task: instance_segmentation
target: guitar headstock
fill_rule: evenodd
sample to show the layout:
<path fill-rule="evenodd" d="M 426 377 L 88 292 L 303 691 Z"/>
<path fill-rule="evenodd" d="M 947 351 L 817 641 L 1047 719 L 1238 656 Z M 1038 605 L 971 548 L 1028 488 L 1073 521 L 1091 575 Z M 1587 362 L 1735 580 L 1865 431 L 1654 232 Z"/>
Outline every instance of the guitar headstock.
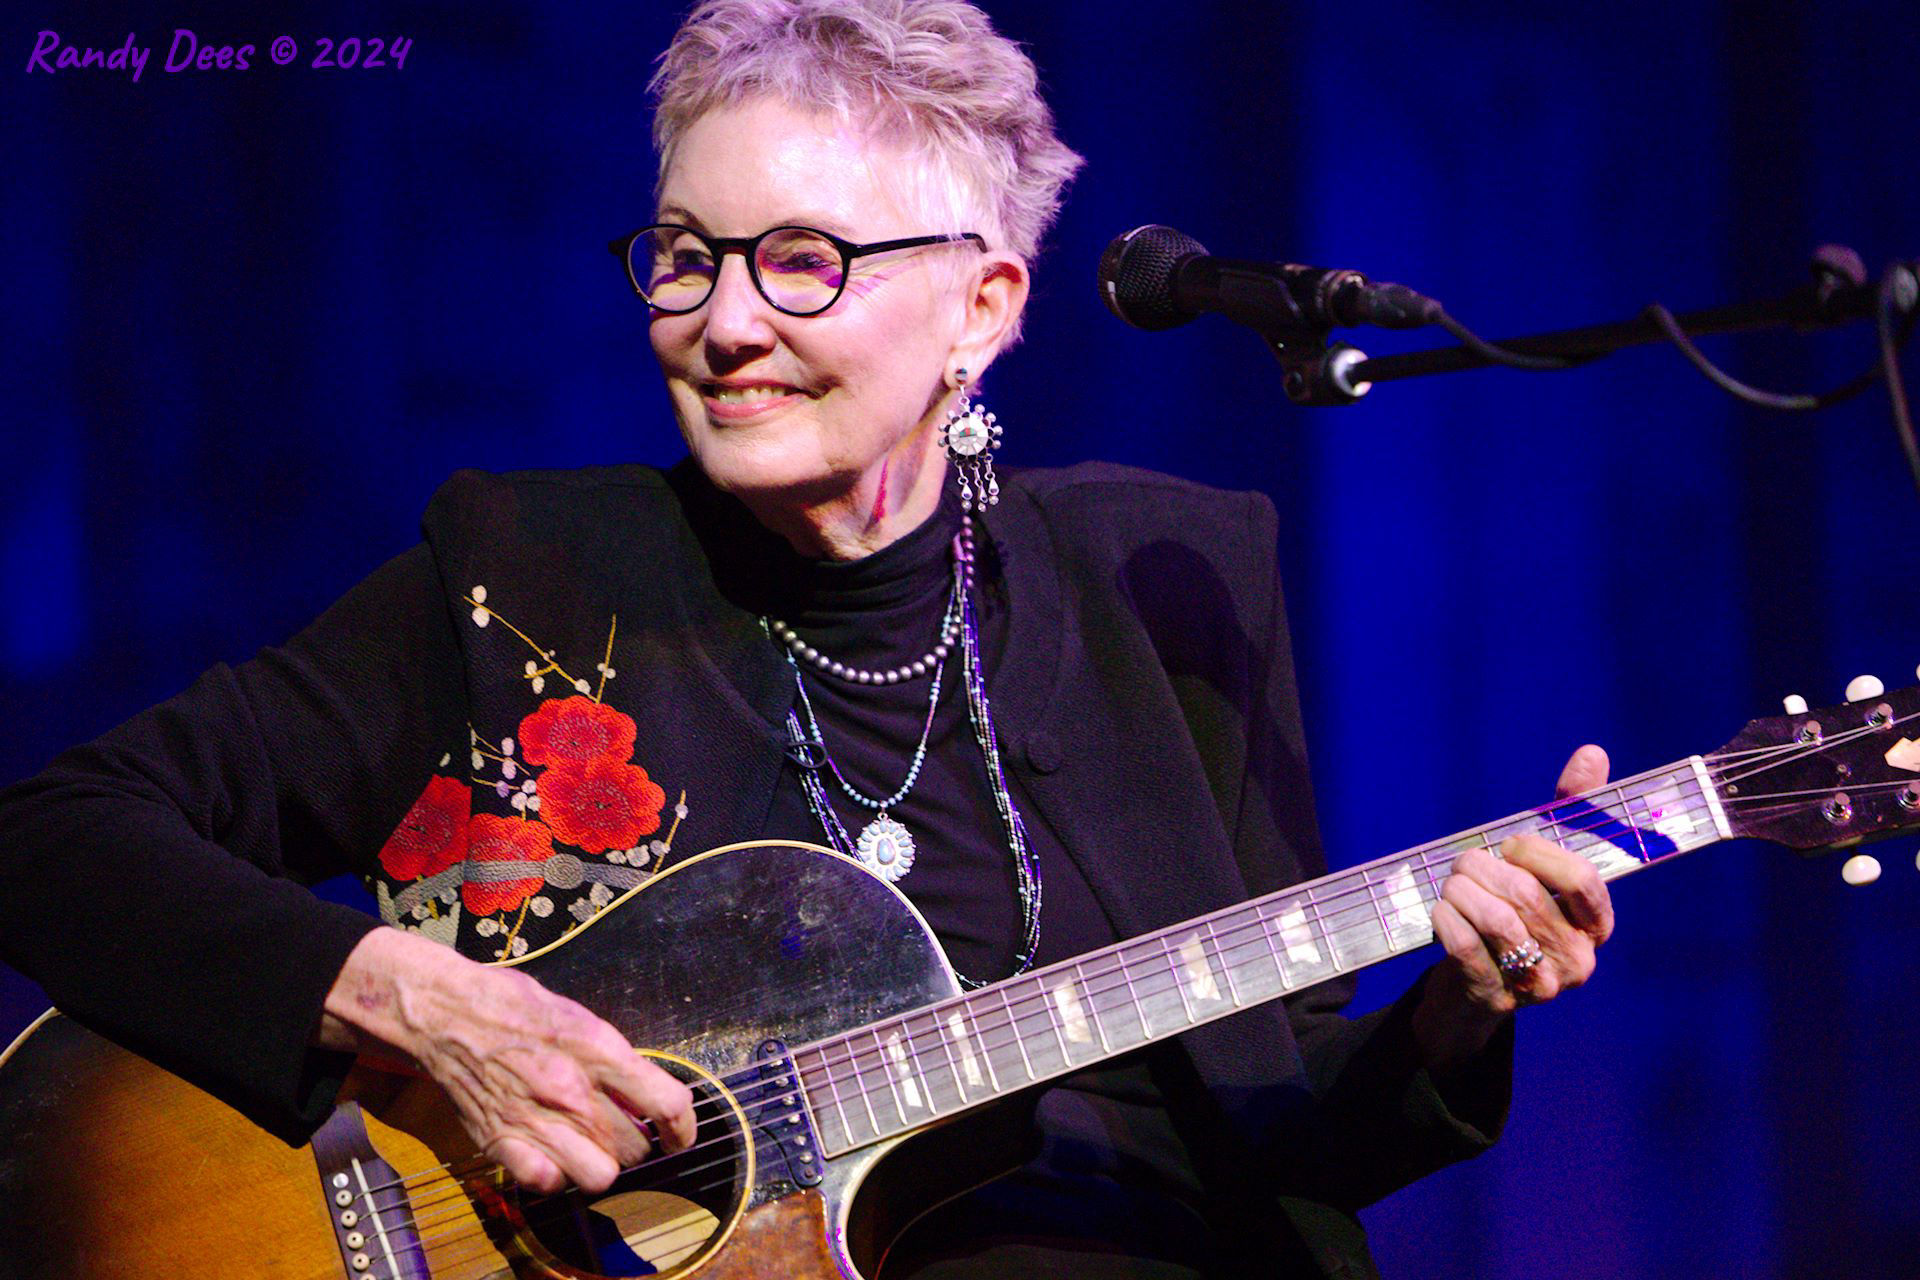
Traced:
<path fill-rule="evenodd" d="M 1728 745 L 1704 758 L 1733 834 L 1758 837 L 1801 850 L 1850 845 L 1920 827 L 1920 686 L 1888 692 L 1876 691 L 1842 704 L 1752 720 Z"/>

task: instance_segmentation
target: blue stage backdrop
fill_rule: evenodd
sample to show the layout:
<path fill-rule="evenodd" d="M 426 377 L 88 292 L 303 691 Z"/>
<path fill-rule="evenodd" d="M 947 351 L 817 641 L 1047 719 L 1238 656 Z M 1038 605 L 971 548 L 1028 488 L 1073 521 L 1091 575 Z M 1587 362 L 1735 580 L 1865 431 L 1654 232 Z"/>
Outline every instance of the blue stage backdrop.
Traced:
<path fill-rule="evenodd" d="M 1790 691 L 1828 702 L 1862 669 L 1906 685 L 1920 656 L 1920 504 L 1904 474 L 1882 390 L 1817 417 L 1740 409 L 1663 349 L 1643 348 L 1568 374 L 1478 372 L 1383 386 L 1355 408 L 1296 409 L 1257 339 L 1214 318 L 1156 336 L 1121 327 L 1096 301 L 1092 268 L 1109 237 L 1145 221 L 1178 225 L 1221 254 L 1352 266 L 1418 287 L 1495 336 L 1626 317 L 1655 298 L 1682 309 L 1787 291 L 1821 241 L 1852 244 L 1872 266 L 1920 252 L 1913 89 L 1920 30 L 1909 0 L 1674 5 L 1126 3 L 989 3 L 1000 27 L 1031 45 L 1067 137 L 1089 160 L 1037 275 L 1026 342 L 996 365 L 990 389 L 1012 465 L 1108 458 L 1271 494 L 1278 503 L 1321 812 L 1335 862 L 1357 862 L 1541 801 L 1571 747 L 1601 741 L 1623 775 L 1717 746 Z M 0 25 L 0 135 L 4 140 L 0 555 L 0 778 L 15 778 L 194 678 L 286 636 L 414 537 L 422 503 L 449 471 L 673 460 L 680 452 L 635 301 L 603 246 L 650 215 L 645 80 L 678 14 L 674 6 L 402 3 L 107 7 L 25 0 Z M 1750 843 L 1712 849 L 1615 886 L 1620 926 L 1591 987 L 1521 1018 L 1518 1101 L 1501 1146 L 1367 1211 L 1385 1271 L 1393 1277 L 1912 1276 L 1920 1249 L 1920 1042 L 1906 1021 L 1920 1001 L 1920 877 L 1910 839 L 1881 847 L 1889 873 L 1872 889 L 1845 889 L 1837 865 Z M 1833 384 L 1871 360 L 1868 329 L 1710 341 L 1709 350 L 1748 378 L 1790 390 Z M 144 72 L 29 69 L 43 30 L 72 46 L 150 48 Z M 403 67 L 314 69 L 320 39 L 410 39 Z M 176 41 L 256 47 L 247 70 L 165 70 Z M 1385 1002 L 1431 958 L 1427 953 L 1369 974 L 1362 1000 Z M 24 1024 L 38 993 L 8 974 L 7 1028 Z M 1146 831 L 1177 875 L 1182 832 Z M 1363 333 L 1374 354 L 1427 343 Z M 268 52 L 283 33 L 301 52 L 283 67 Z"/>

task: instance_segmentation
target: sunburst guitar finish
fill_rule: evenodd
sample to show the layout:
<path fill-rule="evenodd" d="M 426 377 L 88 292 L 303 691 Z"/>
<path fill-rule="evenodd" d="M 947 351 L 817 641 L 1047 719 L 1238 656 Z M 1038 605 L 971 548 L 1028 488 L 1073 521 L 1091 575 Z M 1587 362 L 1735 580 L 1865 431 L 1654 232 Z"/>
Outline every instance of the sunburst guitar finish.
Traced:
<path fill-rule="evenodd" d="M 829 1277 L 876 1272 L 879 1239 L 927 1203 L 925 1186 L 891 1207 L 881 1198 L 851 1215 L 853 1195 L 898 1137 L 824 1156 L 787 1050 L 954 996 L 957 982 L 923 919 L 885 882 L 826 850 L 760 843 L 704 854 L 651 881 L 560 944 L 517 962 L 541 983 L 594 1009 L 695 1087 L 700 1132 L 692 1152 L 642 1165 L 600 1198 L 520 1196 L 474 1156 L 447 1101 L 429 1082 L 358 1068 L 328 1129 L 362 1127 L 373 1158 L 388 1169 L 361 1182 L 350 1156 L 339 1170 L 322 1170 L 326 1130 L 309 1147 L 287 1148 L 199 1089 L 55 1014 L 36 1022 L 0 1063 L 0 1276 L 32 1280 L 212 1274 L 273 1280 L 679 1275 L 718 1280 L 755 1276 Z"/>

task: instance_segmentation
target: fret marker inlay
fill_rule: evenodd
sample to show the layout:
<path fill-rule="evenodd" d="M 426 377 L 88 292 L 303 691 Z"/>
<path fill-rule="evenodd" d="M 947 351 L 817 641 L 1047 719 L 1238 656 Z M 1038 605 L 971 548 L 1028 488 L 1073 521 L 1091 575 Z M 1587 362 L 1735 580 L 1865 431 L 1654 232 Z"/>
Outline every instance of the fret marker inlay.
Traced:
<path fill-rule="evenodd" d="M 968 1086 L 978 1087 L 984 1082 L 973 1048 L 972 1041 L 966 1033 L 963 1017 L 957 1010 L 948 1017 L 947 1028 L 953 1041 L 959 1048 L 962 1072 Z"/>
<path fill-rule="evenodd" d="M 1425 902 L 1414 881 L 1412 863 L 1402 865 L 1387 881 L 1383 915 L 1388 932 L 1396 947 L 1411 939 L 1424 940 L 1432 934 L 1429 914 Z"/>
<path fill-rule="evenodd" d="M 1288 959 L 1301 964 L 1319 964 L 1322 958 L 1307 920 L 1303 906 L 1296 904 L 1281 913 L 1277 921 L 1281 939 Z"/>
<path fill-rule="evenodd" d="M 900 1088 L 900 1098 L 906 1108 L 922 1108 L 921 1094 L 915 1081 L 911 1063 L 900 1032 L 896 1031 L 885 1040 L 886 1051 Z"/>
<path fill-rule="evenodd" d="M 1222 997 L 1197 934 L 1191 935 L 1180 944 L 1179 952 L 1188 980 L 1188 987 L 1193 999 L 1197 1001 L 1217 1001 Z"/>
<path fill-rule="evenodd" d="M 1070 979 L 1063 981 L 1053 989 L 1052 994 L 1067 1040 L 1078 1043 L 1092 1042 L 1093 1036 L 1085 1010 Z"/>

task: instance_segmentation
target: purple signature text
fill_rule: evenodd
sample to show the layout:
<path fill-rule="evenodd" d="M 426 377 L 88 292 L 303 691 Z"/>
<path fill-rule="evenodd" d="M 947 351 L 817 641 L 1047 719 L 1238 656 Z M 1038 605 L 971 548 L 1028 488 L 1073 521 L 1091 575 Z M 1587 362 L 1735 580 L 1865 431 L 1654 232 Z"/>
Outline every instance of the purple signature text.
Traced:
<path fill-rule="evenodd" d="M 53 74 L 69 70 L 98 70 L 125 73 L 137 84 L 148 65 L 154 49 L 140 44 L 134 32 L 115 48 L 88 47 L 65 41 L 56 30 L 40 30 L 26 60 L 25 72 Z M 230 44 L 201 39 L 193 30 L 176 28 L 160 68 L 165 73 L 251 70 L 259 61 L 259 49 L 254 43 Z M 318 49 L 308 65 L 321 69 L 383 68 L 402 69 L 413 44 L 411 38 L 349 37 L 338 39 L 319 37 L 315 42 Z M 288 66 L 300 56 L 299 43 L 283 33 L 270 42 L 268 57 L 275 66 Z"/>

